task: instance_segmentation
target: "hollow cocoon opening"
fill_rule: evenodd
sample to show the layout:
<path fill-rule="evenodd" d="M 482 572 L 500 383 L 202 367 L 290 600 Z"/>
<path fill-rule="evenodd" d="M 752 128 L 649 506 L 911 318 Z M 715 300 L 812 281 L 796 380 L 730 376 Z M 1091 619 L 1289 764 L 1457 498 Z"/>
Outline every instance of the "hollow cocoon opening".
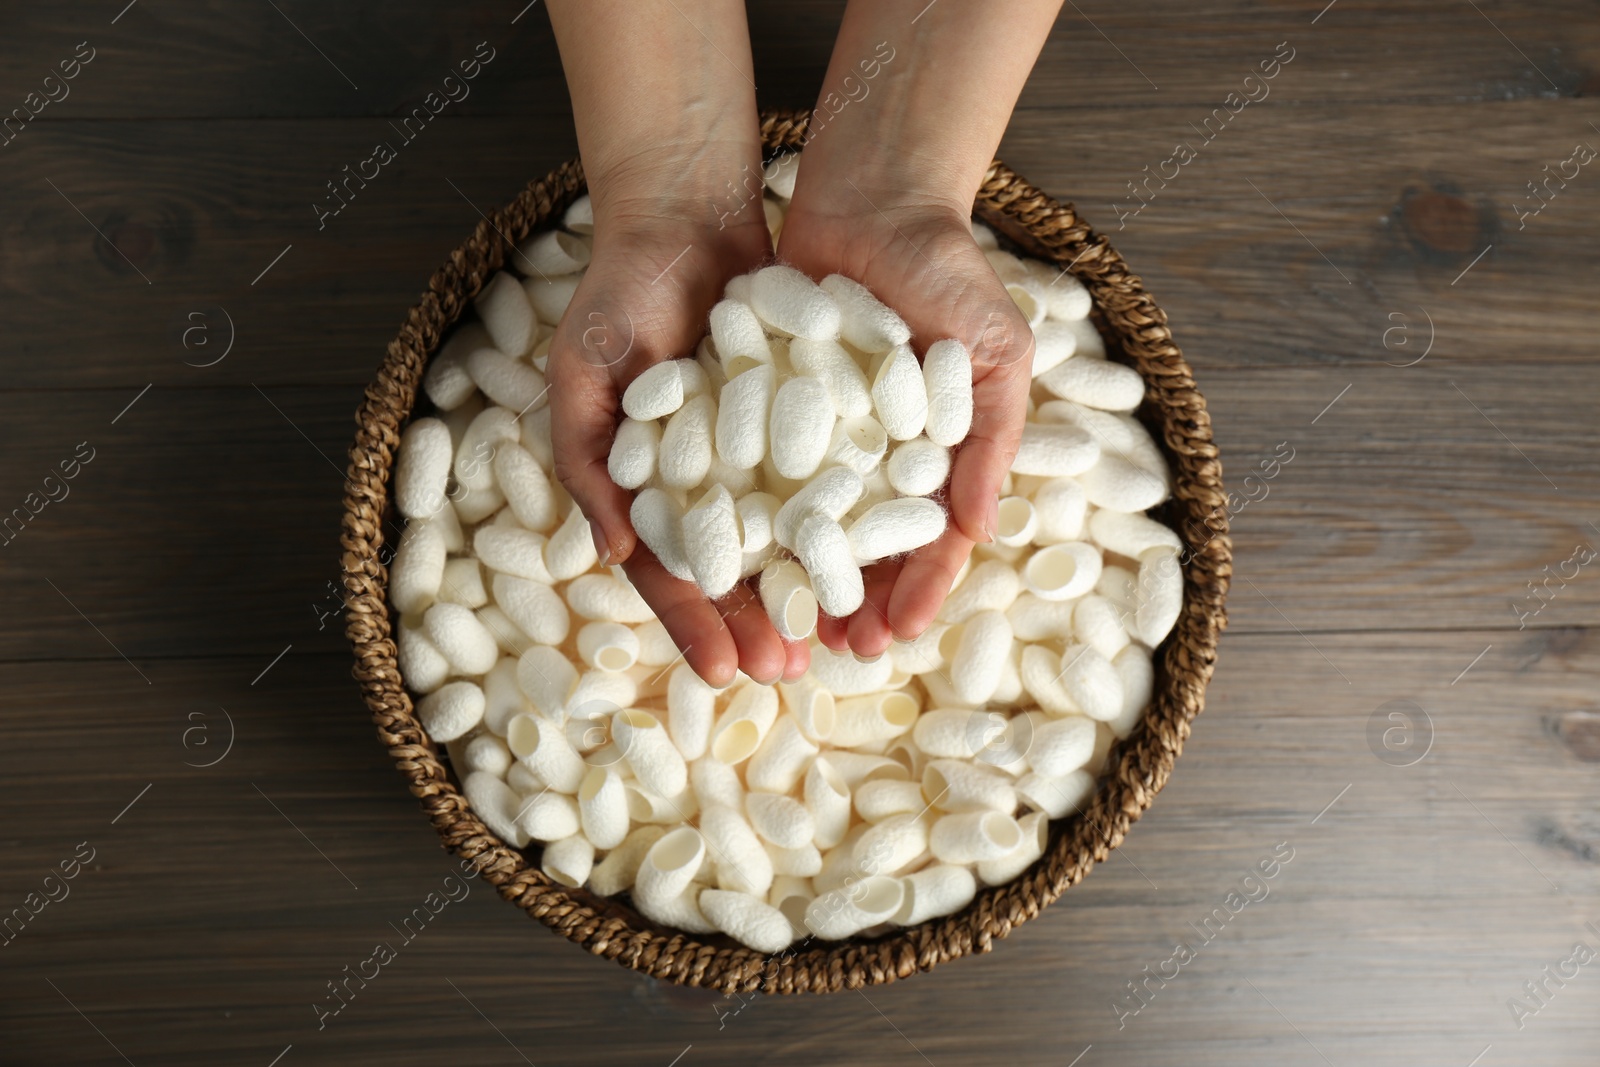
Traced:
<path fill-rule="evenodd" d="M 920 701 L 911 692 L 900 690 L 845 698 L 838 701 L 836 726 L 829 740 L 832 745 L 842 748 L 856 748 L 870 743 L 890 740 L 903 734 L 912 728 L 920 711 Z"/>
<path fill-rule="evenodd" d="M 513 265 L 527 274 L 553 276 L 580 272 L 589 264 L 591 256 L 589 246 L 577 237 L 559 230 L 551 230 L 530 236 L 517 247 Z"/>
<path fill-rule="evenodd" d="M 559 884 L 572 888 L 582 885 L 588 878 L 593 866 L 595 847 L 583 834 L 575 834 L 545 845 L 541 859 L 541 868 L 546 875 Z"/>
<path fill-rule="evenodd" d="M 791 560 L 782 560 L 768 565 L 763 569 L 759 586 L 760 595 L 770 621 L 780 636 L 789 641 L 803 640 L 814 631 L 817 619 L 818 604 L 805 571 Z"/>
<path fill-rule="evenodd" d="M 662 826 L 644 825 L 631 831 L 621 845 L 611 850 L 591 871 L 588 888 L 599 896 L 612 896 L 631 888 L 647 851 L 667 832 Z"/>
<path fill-rule="evenodd" d="M 929 833 L 929 849 L 941 862 L 953 864 L 971 864 L 1000 858 L 1018 847 L 1024 840 L 1018 822 L 1008 814 L 997 811 L 973 811 L 944 815 L 934 822 Z"/>
<path fill-rule="evenodd" d="M 688 887 L 706 854 L 706 841 L 694 827 L 684 826 L 662 835 L 648 850 L 638 869 L 633 887 L 633 897 L 638 904 L 665 902 L 680 896 Z"/>
<path fill-rule="evenodd" d="M 836 940 L 849 937 L 868 927 L 891 918 L 900 908 L 905 890 L 899 880 L 882 875 L 865 878 L 850 886 L 833 889 L 818 896 L 808 904 L 805 915 L 805 926 L 816 936 L 825 940 Z"/>
<path fill-rule="evenodd" d="M 1034 504 L 1024 496 L 1008 496 L 999 501 L 997 527 L 995 531 L 995 539 L 998 544 L 1009 547 L 1025 545 L 1031 542 L 1038 527 L 1038 517 Z"/>
<path fill-rule="evenodd" d="M 577 645 L 579 656 L 589 665 L 600 670 L 616 672 L 625 671 L 637 662 L 639 654 L 639 640 L 633 630 L 619 623 L 601 622 L 590 622 L 579 629 Z"/>
<path fill-rule="evenodd" d="M 783 705 L 804 737 L 813 742 L 820 743 L 830 739 L 836 724 L 836 699 L 832 691 L 822 685 L 809 673 L 796 681 L 780 683 L 778 688 Z"/>
<path fill-rule="evenodd" d="M 717 760 L 730 765 L 738 764 L 754 754 L 776 719 L 778 708 L 778 694 L 771 688 L 749 681 L 736 690 L 726 709 L 722 713 L 711 733 L 710 752 Z"/>
<path fill-rule="evenodd" d="M 1019 820 L 1020 841 L 1017 847 L 1001 857 L 980 861 L 977 866 L 978 878 L 987 885 L 996 885 L 1009 882 L 1019 876 L 1042 855 L 1048 842 L 1048 818 L 1042 813 L 1036 812 L 1025 816 Z"/>
<path fill-rule="evenodd" d="M 515 717 L 508 723 L 506 740 L 511 752 L 545 783 L 558 792 L 569 794 L 577 790 L 587 769 L 583 759 L 572 746 L 560 725 L 536 715 L 523 714 Z"/>
<path fill-rule="evenodd" d="M 1022 583 L 1029 592 L 1042 599 L 1058 601 L 1076 599 L 1092 590 L 1100 576 L 1103 556 L 1094 547 L 1083 542 L 1065 542 L 1047 546 L 1034 553 L 1024 567 L 1021 577 Z"/>

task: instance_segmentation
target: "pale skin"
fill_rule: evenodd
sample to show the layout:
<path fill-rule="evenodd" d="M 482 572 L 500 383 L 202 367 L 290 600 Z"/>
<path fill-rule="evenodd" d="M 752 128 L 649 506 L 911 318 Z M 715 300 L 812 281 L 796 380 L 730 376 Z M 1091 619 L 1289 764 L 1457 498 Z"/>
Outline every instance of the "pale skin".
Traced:
<path fill-rule="evenodd" d="M 632 494 L 612 484 L 605 466 L 627 383 L 654 362 L 692 354 L 727 280 L 773 260 L 759 196 L 744 191 L 761 158 L 751 54 L 743 4 L 737 0 L 549 0 L 595 212 L 593 260 L 552 343 L 549 366 L 556 475 L 589 517 L 603 561 L 621 564 L 698 673 L 714 686 L 727 684 L 739 669 L 761 683 L 800 676 L 809 664 L 808 648 L 779 638 L 748 582 L 715 603 L 667 573 L 636 537 L 627 516 Z M 821 619 L 818 636 L 829 647 L 871 657 L 926 630 L 975 543 L 991 541 L 999 490 L 1020 438 L 1030 377 L 1033 335 L 970 235 L 970 208 L 1028 74 L 1060 7 L 1060 1 L 850 0 L 841 26 L 816 113 L 830 115 L 807 144 L 776 258 L 818 278 L 837 271 L 862 282 L 906 320 L 917 352 L 939 338 L 958 337 L 972 350 L 975 408 L 972 432 L 957 452 L 948 493 L 952 524 L 942 539 L 904 559 L 866 569 L 867 603 L 848 619 Z M 862 62 L 875 60 L 874 72 L 862 96 Z"/>

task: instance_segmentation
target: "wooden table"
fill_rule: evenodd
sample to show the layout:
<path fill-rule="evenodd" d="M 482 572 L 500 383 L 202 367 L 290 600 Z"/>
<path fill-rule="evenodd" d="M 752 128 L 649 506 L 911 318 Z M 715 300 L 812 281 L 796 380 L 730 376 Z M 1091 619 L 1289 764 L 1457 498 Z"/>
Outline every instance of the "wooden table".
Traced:
<path fill-rule="evenodd" d="M 579 952 L 474 884 L 319 1032 L 313 1005 L 453 869 L 372 735 L 335 614 L 341 468 L 361 387 L 436 263 L 494 206 L 576 150 L 547 15 L 532 5 L 129 4 L 19 6 L 1 40 L 3 107 L 19 106 L 63 60 L 93 56 L 0 154 L 7 190 L 0 225 L 5 370 L 0 508 L 44 506 L 0 550 L 3 583 L 0 908 L 45 904 L 0 949 L 0 1062 L 7 1064 L 917 1064 L 1593 1064 L 1600 1053 L 1600 959 L 1558 977 L 1578 941 L 1600 952 L 1599 563 L 1566 563 L 1600 540 L 1595 300 L 1600 248 L 1600 170 L 1548 182 L 1539 214 L 1528 188 L 1600 138 L 1600 21 L 1578 0 L 1359 3 L 1068 4 L 1012 123 L 1002 157 L 1108 232 L 1163 305 L 1209 399 L 1232 490 L 1284 441 L 1295 457 L 1235 518 L 1237 578 L 1210 704 L 1161 800 L 1090 880 L 986 955 L 865 993 L 736 1002 L 647 980 Z M 752 4 L 762 103 L 805 106 L 816 94 L 840 4 Z M 392 126 L 482 41 L 494 52 L 469 96 L 405 143 Z M 401 144 L 397 158 L 320 230 L 313 205 L 380 140 Z M 1293 859 L 1205 942 L 1197 929 L 1275 848 Z M 1179 939 L 1195 954 L 1133 1014 L 1127 984 L 1164 971 Z M 1263 98 L 1232 111 L 1261 61 L 1290 55 Z M 1132 194 L 1185 141 L 1196 158 Z"/>

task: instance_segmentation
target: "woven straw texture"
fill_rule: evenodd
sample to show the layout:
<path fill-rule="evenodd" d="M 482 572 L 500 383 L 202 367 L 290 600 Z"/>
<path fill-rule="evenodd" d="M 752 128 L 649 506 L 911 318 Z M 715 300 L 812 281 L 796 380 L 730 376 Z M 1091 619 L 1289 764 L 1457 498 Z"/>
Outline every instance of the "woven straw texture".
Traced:
<path fill-rule="evenodd" d="M 1110 243 L 1079 219 L 1073 207 L 1048 197 L 996 160 L 975 201 L 975 215 L 1029 254 L 1069 268 L 1091 292 L 1110 355 L 1138 369 L 1148 385 L 1140 415 L 1163 446 L 1174 473 L 1173 497 L 1159 516 L 1184 537 L 1184 607 L 1175 629 L 1157 653 L 1154 704 L 1131 736 L 1113 748 L 1100 786 L 1085 814 L 1054 822 L 1045 856 L 1012 883 L 982 890 L 968 907 L 952 915 L 870 940 L 800 941 L 779 957 L 767 956 L 720 937 L 699 938 L 654 925 L 623 904 L 554 883 L 539 870 L 536 848 L 527 856 L 493 836 L 470 809 L 418 721 L 397 667 L 385 565 L 400 530 L 388 496 L 390 476 L 402 428 L 412 413 L 427 360 L 518 240 L 553 223 L 586 186 L 580 162 L 570 161 L 524 190 L 514 201 L 490 215 L 438 270 L 394 339 L 356 415 L 357 431 L 350 451 L 342 534 L 347 633 L 355 655 L 354 671 L 382 741 L 450 852 L 475 862 L 504 898 L 590 952 L 667 981 L 727 992 L 829 992 L 887 983 L 970 953 L 985 951 L 1081 880 L 1118 845 L 1167 780 L 1203 704 L 1225 618 L 1224 602 L 1231 574 L 1231 547 L 1220 463 L 1204 401 L 1162 313 Z M 803 146 L 809 113 L 768 112 L 761 127 L 767 153 Z"/>

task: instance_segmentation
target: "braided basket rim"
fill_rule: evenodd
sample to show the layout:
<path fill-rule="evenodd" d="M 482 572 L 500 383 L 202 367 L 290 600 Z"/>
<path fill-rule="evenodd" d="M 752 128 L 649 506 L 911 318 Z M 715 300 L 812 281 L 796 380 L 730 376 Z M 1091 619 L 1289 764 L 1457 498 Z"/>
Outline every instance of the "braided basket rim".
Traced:
<path fill-rule="evenodd" d="M 888 983 L 992 946 L 1080 881 L 1119 844 L 1165 783 L 1202 707 L 1216 658 L 1232 564 L 1222 471 L 1204 400 L 1157 304 L 1106 238 L 1079 219 L 1072 204 L 1059 203 L 995 160 L 976 197 L 974 214 L 1023 250 L 1071 271 L 1090 290 L 1109 354 L 1133 366 L 1147 382 L 1140 417 L 1150 426 L 1173 468 L 1173 493 L 1163 516 L 1186 541 L 1183 608 L 1173 632 L 1156 652 L 1156 689 L 1151 707 L 1130 736 L 1114 745 L 1087 812 L 1052 821 L 1045 855 L 1013 882 L 983 889 L 962 911 L 873 939 L 804 943 L 771 957 L 722 938 L 704 940 L 648 922 L 626 905 L 554 883 L 520 851 L 499 840 L 473 814 L 416 717 L 398 669 L 387 600 L 386 523 L 393 527 L 388 481 L 403 425 L 410 416 L 428 358 L 517 242 L 552 220 L 586 188 L 581 163 L 573 159 L 526 187 L 512 202 L 488 215 L 432 276 L 419 303 L 411 308 L 356 413 L 357 432 L 350 449 L 341 536 L 347 636 L 354 652 L 354 673 L 381 740 L 449 850 L 474 864 L 503 897 L 589 952 L 666 981 L 727 992 L 830 992 Z M 761 131 L 767 154 L 803 147 L 810 114 L 802 111 L 764 111 Z"/>

